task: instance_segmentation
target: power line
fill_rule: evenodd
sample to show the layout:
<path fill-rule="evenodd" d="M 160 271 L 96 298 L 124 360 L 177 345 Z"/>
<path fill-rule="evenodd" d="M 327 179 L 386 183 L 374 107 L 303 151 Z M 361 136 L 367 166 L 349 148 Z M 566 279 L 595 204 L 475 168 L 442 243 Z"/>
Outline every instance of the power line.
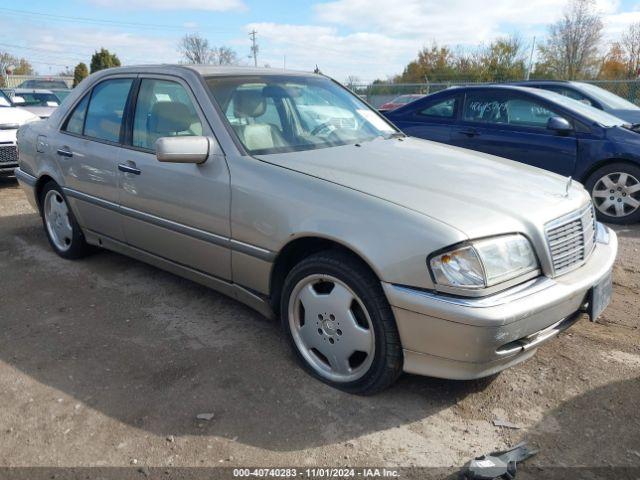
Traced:
<path fill-rule="evenodd" d="M 254 61 L 254 66 L 257 67 L 257 58 L 258 48 L 259 48 L 256 42 L 256 35 L 257 33 L 254 28 L 249 34 L 250 38 L 251 36 L 252 45 L 250 48 L 251 53 L 250 57 L 252 54 Z"/>
<path fill-rule="evenodd" d="M 51 21 L 96 24 L 108 26 L 119 26 L 133 28 L 161 29 L 188 30 L 193 30 L 193 28 L 184 26 L 175 25 L 129 22 L 85 17 L 79 17 L 53 14 L 24 10 L 13 9 L 0 7 L 0 11 L 7 15 L 29 16 L 42 18 Z M 234 30 L 214 30 L 205 26 L 201 26 L 209 32 L 216 33 L 229 33 Z"/>

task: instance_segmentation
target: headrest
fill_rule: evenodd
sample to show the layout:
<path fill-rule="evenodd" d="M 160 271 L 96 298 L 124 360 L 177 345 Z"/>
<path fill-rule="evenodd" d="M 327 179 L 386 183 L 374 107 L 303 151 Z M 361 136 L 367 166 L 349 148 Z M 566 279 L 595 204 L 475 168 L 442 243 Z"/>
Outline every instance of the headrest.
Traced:
<path fill-rule="evenodd" d="M 266 102 L 261 89 L 259 90 L 236 90 L 233 97 L 234 107 L 234 115 L 236 118 L 249 117 L 257 117 L 264 114 L 266 107 Z"/>
<path fill-rule="evenodd" d="M 169 134 L 188 130 L 194 121 L 194 116 L 187 106 L 179 102 L 158 102 L 153 105 L 149 119 L 149 128 L 150 132 L 158 134 Z"/>

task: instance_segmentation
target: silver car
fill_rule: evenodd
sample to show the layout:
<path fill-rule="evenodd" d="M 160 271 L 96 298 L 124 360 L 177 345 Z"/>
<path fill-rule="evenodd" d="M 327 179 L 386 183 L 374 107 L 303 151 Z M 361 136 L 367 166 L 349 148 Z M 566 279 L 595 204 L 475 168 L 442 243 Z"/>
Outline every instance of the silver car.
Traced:
<path fill-rule="evenodd" d="M 531 357 L 538 346 L 575 322 L 586 311 L 594 320 L 606 306 L 611 294 L 611 272 L 617 249 L 616 234 L 596 221 L 589 196 L 581 185 L 551 173 L 507 160 L 441 144 L 406 137 L 368 105 L 333 80 L 320 75 L 279 70 L 166 65 L 110 69 L 95 73 L 74 90 L 48 122 L 31 123 L 19 130 L 19 180 L 34 207 L 40 212 L 51 247 L 63 258 L 76 259 L 100 246 L 142 260 L 230 295 L 267 316 L 280 318 L 285 334 L 302 366 L 322 381 L 348 392 L 370 394 L 392 384 L 402 371 L 452 379 L 469 379 L 491 375 Z"/>

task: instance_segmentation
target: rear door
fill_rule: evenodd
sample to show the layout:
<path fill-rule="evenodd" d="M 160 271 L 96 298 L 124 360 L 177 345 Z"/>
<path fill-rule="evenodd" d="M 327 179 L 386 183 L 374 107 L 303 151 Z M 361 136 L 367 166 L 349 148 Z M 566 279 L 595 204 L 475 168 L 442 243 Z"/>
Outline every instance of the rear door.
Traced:
<path fill-rule="evenodd" d="M 135 247 L 163 258 L 224 279 L 231 279 L 231 261 L 229 243 L 230 176 L 226 161 L 189 85 L 181 79 L 172 76 L 140 75 L 129 116 L 130 120 L 125 149 L 118 165 L 120 188 L 120 203 L 124 213 L 122 220 L 127 243 Z M 162 163 L 156 159 L 154 145 L 158 137 L 201 135 L 211 137 L 212 150 L 207 161 L 201 164 Z"/>
<path fill-rule="evenodd" d="M 428 100 L 418 101 L 410 105 L 414 108 L 408 107 L 409 111 L 400 113 L 391 112 L 388 116 L 404 133 L 410 136 L 446 143 L 450 142 L 451 134 L 451 130 L 456 121 L 456 116 L 460 101 L 461 95 L 453 94 L 440 97 Z"/>
<path fill-rule="evenodd" d="M 81 225 L 88 230 L 120 240 L 124 239 L 117 207 L 119 194 L 117 167 L 120 156 L 124 113 L 134 79 L 130 76 L 108 78 L 97 84 L 76 103 L 62 125 L 60 131 L 55 133 L 49 141 L 65 181 L 64 191 Z"/>
<path fill-rule="evenodd" d="M 518 161 L 568 176 L 573 174 L 577 155 L 577 140 L 574 133 L 562 134 L 546 129 L 549 118 L 556 116 L 563 116 L 550 105 L 534 96 L 506 89 L 482 89 L 468 91 L 465 96 L 460 123 L 452 130 L 451 143 L 455 145 Z"/>

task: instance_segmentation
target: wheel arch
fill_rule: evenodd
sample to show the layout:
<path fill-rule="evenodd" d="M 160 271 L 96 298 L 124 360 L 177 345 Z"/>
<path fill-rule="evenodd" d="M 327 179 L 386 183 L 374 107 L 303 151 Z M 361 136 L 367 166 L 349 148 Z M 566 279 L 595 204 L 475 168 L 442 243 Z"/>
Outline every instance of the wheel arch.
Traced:
<path fill-rule="evenodd" d="M 578 180 L 584 185 L 585 185 L 591 175 L 600 168 L 608 164 L 613 163 L 623 163 L 635 166 L 640 168 L 640 162 L 632 160 L 627 158 L 619 157 L 610 157 L 593 163 L 580 177 Z"/>
<path fill-rule="evenodd" d="M 309 256 L 322 251 L 333 250 L 344 252 L 358 261 L 370 271 L 376 278 L 380 279 L 380 275 L 365 258 L 362 254 L 352 247 L 338 240 L 318 235 L 304 235 L 291 240 L 281 248 L 276 257 L 271 271 L 269 283 L 270 298 L 273 310 L 278 316 L 280 308 L 280 298 L 285 279 L 288 274 L 295 265 Z"/>
<path fill-rule="evenodd" d="M 48 174 L 42 174 L 37 180 L 34 187 L 34 193 L 40 214 L 42 211 L 41 195 L 45 185 L 50 181 L 56 182 L 54 178 Z"/>

